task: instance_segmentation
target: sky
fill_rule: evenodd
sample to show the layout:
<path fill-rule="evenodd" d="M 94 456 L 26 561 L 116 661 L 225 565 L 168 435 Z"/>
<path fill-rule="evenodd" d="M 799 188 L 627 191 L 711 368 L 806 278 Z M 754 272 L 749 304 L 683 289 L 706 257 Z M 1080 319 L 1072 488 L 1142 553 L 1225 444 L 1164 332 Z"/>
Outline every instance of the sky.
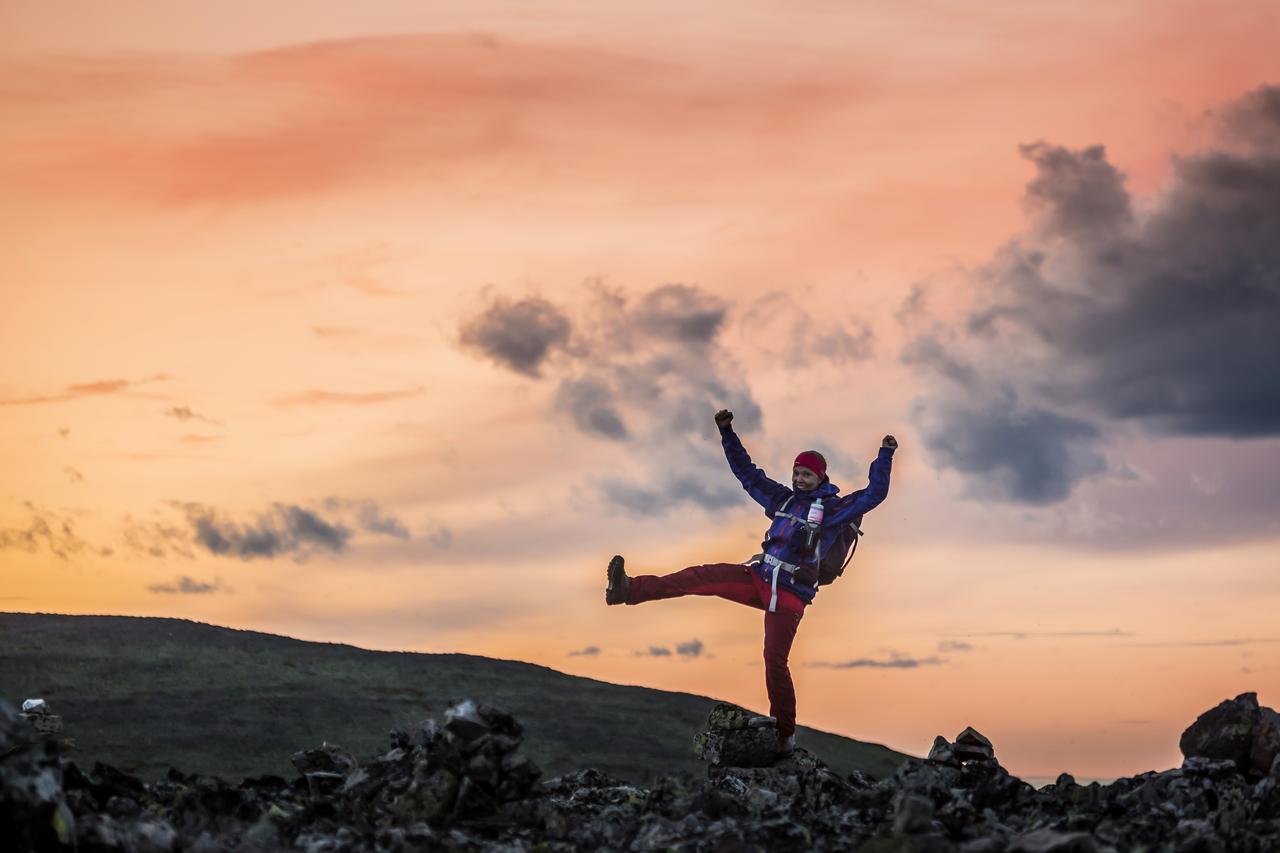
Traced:
<path fill-rule="evenodd" d="M 749 558 L 769 523 L 728 471 L 711 416 L 727 407 L 755 464 L 785 483 L 796 452 L 819 448 L 842 492 L 862 488 L 883 434 L 899 438 L 889 498 L 863 520 L 867 534 L 847 572 L 806 611 L 791 657 L 801 723 L 923 756 L 935 737 L 977 727 L 1015 775 L 1108 778 L 1178 765 L 1177 737 L 1203 710 L 1245 691 L 1280 706 L 1280 176 L 1280 8 L 1268 2 L 794 3 L 434 2 L 8 2 L 0 3 L 0 258 L 0 610 L 174 617 L 377 649 L 472 653 L 528 661 L 596 679 L 705 694 L 764 710 L 761 613 L 710 597 L 606 608 L 603 570 L 616 552 L 635 575 Z"/>

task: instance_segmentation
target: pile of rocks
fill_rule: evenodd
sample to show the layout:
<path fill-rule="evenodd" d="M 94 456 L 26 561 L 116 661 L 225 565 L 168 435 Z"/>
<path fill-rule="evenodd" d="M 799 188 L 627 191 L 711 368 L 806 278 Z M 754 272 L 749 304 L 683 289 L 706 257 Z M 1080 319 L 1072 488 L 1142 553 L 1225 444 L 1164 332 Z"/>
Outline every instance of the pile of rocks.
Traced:
<path fill-rule="evenodd" d="M 994 748 L 991 741 L 971 727 L 966 727 L 956 738 L 954 743 L 948 741 L 941 735 L 937 736 L 928 755 L 930 761 L 951 766 L 960 766 L 967 762 L 995 763 Z"/>
<path fill-rule="evenodd" d="M 518 751 L 522 729 L 510 715 L 476 702 L 458 702 L 445 711 L 443 722 L 427 719 L 410 732 L 392 731 L 389 751 L 362 762 L 331 743 L 293 755 L 298 778 L 256 777 L 233 786 L 215 778 L 172 772 L 161 782 L 147 784 L 101 763 L 86 773 L 58 755 L 56 742 L 31 736 L 29 723 L 0 702 L 0 836 L 20 850 L 222 851 L 301 850 L 316 853 L 429 850 L 558 851 L 597 850 L 843 850 L 987 853 L 1070 853 L 1074 851 L 1263 851 L 1280 849 L 1280 758 L 1276 758 L 1276 715 L 1247 693 L 1202 715 L 1183 737 L 1183 767 L 1100 784 L 1079 785 L 1067 774 L 1040 791 L 1007 773 L 996 760 L 990 741 L 968 728 L 951 743 L 940 738 L 929 758 L 908 760 L 889 778 L 875 781 L 860 774 L 840 775 L 803 748 L 776 761 L 776 733 L 750 725 L 750 714 L 732 706 L 716 707 L 695 746 L 709 764 L 706 776 L 669 775 L 646 789 L 589 769 L 539 782 L 537 768 Z"/>

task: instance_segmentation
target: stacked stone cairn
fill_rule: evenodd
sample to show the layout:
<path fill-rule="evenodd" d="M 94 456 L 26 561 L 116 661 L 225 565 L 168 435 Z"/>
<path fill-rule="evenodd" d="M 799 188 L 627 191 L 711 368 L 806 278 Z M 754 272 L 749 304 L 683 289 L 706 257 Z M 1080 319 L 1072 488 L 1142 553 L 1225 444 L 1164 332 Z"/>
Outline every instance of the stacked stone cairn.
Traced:
<path fill-rule="evenodd" d="M 928 759 L 907 759 L 893 775 L 877 781 L 857 772 L 840 775 L 803 747 L 779 759 L 775 732 L 749 725 L 750 714 L 733 706 L 716 706 L 695 745 L 707 764 L 706 775 L 663 775 L 644 788 L 588 768 L 545 781 L 518 749 L 522 729 L 510 715 L 479 702 L 452 703 L 441 722 L 426 719 L 410 732 L 392 731 L 389 751 L 362 762 L 331 743 L 293 755 L 298 778 L 255 777 L 237 784 L 172 770 L 163 781 L 146 783 L 101 763 L 86 772 L 59 755 L 57 741 L 34 736 L 30 722 L 0 701 L 0 850 L 193 851 L 200 853 L 300 850 L 315 853 L 438 851 L 749 851 L 915 851 L 919 853 L 1043 853 L 1240 851 L 1258 853 L 1280 849 L 1280 717 L 1248 692 L 1203 714 L 1182 736 L 1183 766 L 1100 784 L 1079 785 L 1067 773 L 1039 791 L 1003 770 L 988 739 L 968 728 L 951 743 L 940 737 Z"/>

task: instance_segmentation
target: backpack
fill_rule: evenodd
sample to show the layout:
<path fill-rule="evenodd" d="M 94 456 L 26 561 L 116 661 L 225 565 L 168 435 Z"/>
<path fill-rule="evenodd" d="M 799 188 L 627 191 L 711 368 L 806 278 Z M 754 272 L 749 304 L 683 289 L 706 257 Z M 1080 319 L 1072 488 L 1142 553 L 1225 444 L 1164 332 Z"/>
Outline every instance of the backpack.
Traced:
<path fill-rule="evenodd" d="M 830 547 L 826 552 L 821 554 L 818 567 L 818 585 L 822 586 L 830 584 L 842 575 L 856 550 L 857 542 L 863 531 L 856 523 L 850 522 L 839 530 Z M 795 497 L 790 495 L 777 512 L 783 513 Z"/>
<path fill-rule="evenodd" d="M 827 552 L 822 554 L 819 563 L 819 586 L 830 584 L 841 576 L 856 550 L 858 540 L 863 531 L 855 524 L 851 523 L 840 529 Z"/>

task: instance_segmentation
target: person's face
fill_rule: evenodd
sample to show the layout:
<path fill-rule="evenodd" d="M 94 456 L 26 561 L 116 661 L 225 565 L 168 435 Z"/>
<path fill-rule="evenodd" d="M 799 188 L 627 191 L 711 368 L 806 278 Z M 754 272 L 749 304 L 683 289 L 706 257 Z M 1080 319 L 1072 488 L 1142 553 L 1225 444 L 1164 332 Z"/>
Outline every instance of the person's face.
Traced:
<path fill-rule="evenodd" d="M 822 482 L 822 478 L 818 476 L 815 472 L 804 466 L 796 465 L 793 469 L 793 487 L 795 491 L 808 491 L 814 489 Z"/>

